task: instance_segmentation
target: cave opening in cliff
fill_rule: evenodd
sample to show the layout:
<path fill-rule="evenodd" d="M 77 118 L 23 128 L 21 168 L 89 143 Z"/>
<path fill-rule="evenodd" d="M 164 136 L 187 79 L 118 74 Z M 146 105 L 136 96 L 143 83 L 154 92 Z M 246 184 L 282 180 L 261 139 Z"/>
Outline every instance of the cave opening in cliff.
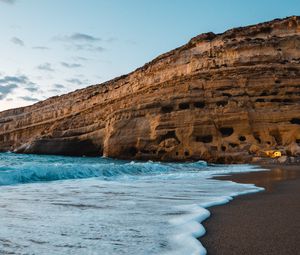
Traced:
<path fill-rule="evenodd" d="M 161 107 L 161 112 L 164 113 L 169 113 L 173 111 L 173 107 L 170 105 L 166 106 Z"/>
<path fill-rule="evenodd" d="M 246 137 L 244 136 L 240 136 L 239 139 L 241 142 L 246 141 Z"/>
<path fill-rule="evenodd" d="M 234 131 L 235 130 L 231 127 L 223 127 L 219 129 L 219 130 L 223 137 L 227 137 L 232 135 Z"/>
<path fill-rule="evenodd" d="M 282 100 L 278 98 L 275 98 L 270 100 L 272 102 L 274 102 L 278 103 L 282 102 Z"/>
<path fill-rule="evenodd" d="M 189 103 L 183 102 L 185 103 L 180 103 L 179 105 L 179 109 L 182 110 L 189 109 Z"/>
<path fill-rule="evenodd" d="M 136 156 L 136 155 L 138 152 L 137 148 L 133 146 L 132 146 L 127 149 L 125 149 L 123 153 L 126 155 L 128 155 L 132 157 Z"/>
<path fill-rule="evenodd" d="M 290 121 L 291 124 L 296 124 L 300 125 L 300 118 L 292 118 Z"/>
<path fill-rule="evenodd" d="M 257 142 L 260 143 L 261 143 L 261 141 L 260 137 L 258 133 L 254 133 L 253 135 Z"/>
<path fill-rule="evenodd" d="M 201 101 L 197 101 L 199 102 L 195 102 L 194 105 L 196 108 L 204 108 L 205 107 L 205 103 Z"/>
<path fill-rule="evenodd" d="M 175 130 L 171 130 L 173 131 L 168 131 L 165 135 L 161 135 L 159 141 L 160 142 L 164 141 L 164 140 L 173 138 L 178 142 L 180 142 L 177 136 L 176 137 L 176 133 Z"/>
<path fill-rule="evenodd" d="M 228 97 L 232 97 L 232 94 L 228 93 L 222 93 L 222 95 Z"/>
<path fill-rule="evenodd" d="M 229 143 L 229 144 L 232 148 L 236 148 L 238 145 L 239 144 L 233 143 Z"/>
<path fill-rule="evenodd" d="M 220 101 L 216 102 L 217 107 L 218 106 L 222 106 L 223 107 L 227 105 L 229 103 L 226 101 Z"/>
<path fill-rule="evenodd" d="M 291 99 L 283 99 L 283 101 L 281 102 L 285 103 L 290 104 L 288 103 L 293 103 L 293 100 Z"/>

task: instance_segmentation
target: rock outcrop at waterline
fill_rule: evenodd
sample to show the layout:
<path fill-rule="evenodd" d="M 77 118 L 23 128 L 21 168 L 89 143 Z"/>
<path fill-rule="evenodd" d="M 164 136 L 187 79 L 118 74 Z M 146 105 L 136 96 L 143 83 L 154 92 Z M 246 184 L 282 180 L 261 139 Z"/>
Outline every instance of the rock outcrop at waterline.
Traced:
<path fill-rule="evenodd" d="M 222 34 L 209 33 L 200 35 L 192 39 L 185 45 L 162 55 L 131 73 L 101 84 L 88 87 L 62 96 L 50 98 L 27 107 L 9 110 L 0 113 L 0 151 L 12 151 L 25 153 L 96 156 L 101 155 L 117 158 L 163 160 L 195 160 L 202 159 L 211 162 L 247 162 L 265 150 L 276 149 L 287 155 L 295 156 L 300 154 L 300 17 L 293 16 L 285 19 L 279 19 L 256 25 L 228 30 Z"/>

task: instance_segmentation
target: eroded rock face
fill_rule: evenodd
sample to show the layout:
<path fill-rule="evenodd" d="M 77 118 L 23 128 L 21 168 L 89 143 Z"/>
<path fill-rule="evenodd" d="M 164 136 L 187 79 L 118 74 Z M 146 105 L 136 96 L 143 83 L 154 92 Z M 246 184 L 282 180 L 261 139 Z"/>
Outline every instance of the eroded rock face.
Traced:
<path fill-rule="evenodd" d="M 102 84 L 96 85 L 58 97 L 54 97 L 31 106 L 0 112 L 0 147 L 2 151 L 13 151 L 25 153 L 57 154 L 68 155 L 102 155 L 119 158 L 162 160 L 195 160 L 202 159 L 212 162 L 248 162 L 263 150 L 278 149 L 287 155 L 299 154 L 300 136 L 300 17 L 291 17 L 281 20 L 277 20 L 248 27 L 233 29 L 218 35 L 211 33 L 199 35 L 183 46 L 160 56 L 151 62 L 129 74 Z"/>

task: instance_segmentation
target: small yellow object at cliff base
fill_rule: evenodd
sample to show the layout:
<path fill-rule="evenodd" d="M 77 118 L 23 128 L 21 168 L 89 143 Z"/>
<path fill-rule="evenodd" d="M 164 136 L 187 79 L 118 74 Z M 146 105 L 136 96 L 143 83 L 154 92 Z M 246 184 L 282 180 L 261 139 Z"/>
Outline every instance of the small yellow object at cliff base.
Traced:
<path fill-rule="evenodd" d="M 274 158 L 281 157 L 281 155 L 282 155 L 280 151 L 265 151 L 266 155 L 269 157 Z"/>

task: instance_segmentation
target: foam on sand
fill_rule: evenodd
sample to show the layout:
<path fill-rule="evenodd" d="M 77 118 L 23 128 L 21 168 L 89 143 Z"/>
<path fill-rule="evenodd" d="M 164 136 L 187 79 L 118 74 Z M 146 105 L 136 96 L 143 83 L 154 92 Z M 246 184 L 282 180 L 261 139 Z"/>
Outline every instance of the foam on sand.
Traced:
<path fill-rule="evenodd" d="M 207 207 L 229 202 L 234 196 L 241 194 L 260 191 L 261 189 L 249 184 L 239 184 L 229 181 L 220 181 L 211 178 L 217 175 L 224 175 L 235 172 L 245 172 L 261 170 L 250 165 L 217 166 L 208 166 L 205 162 L 185 163 L 136 162 L 120 161 L 104 158 L 82 158 L 5 154 L 0 154 L 0 241 L 0 250 L 4 253 L 13 252 L 23 254 L 27 253 L 46 254 L 51 250 L 51 254 L 100 254 L 136 254 L 205 254 L 206 250 L 196 238 L 206 234 L 201 222 L 210 216 Z"/>

